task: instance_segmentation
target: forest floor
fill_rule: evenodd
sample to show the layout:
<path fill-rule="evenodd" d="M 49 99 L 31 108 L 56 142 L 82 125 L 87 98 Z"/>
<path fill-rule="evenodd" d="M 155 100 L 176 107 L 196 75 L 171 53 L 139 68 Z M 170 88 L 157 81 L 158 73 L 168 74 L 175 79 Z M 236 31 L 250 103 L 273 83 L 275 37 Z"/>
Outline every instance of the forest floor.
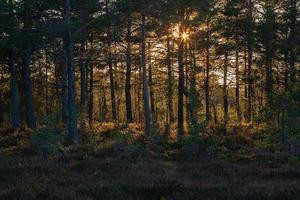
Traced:
<path fill-rule="evenodd" d="M 54 143 L 60 136 L 59 132 L 53 133 L 47 129 L 41 128 L 40 132 L 25 131 L 17 133 L 2 133 L 0 139 L 0 199 L 10 200 L 17 199 L 65 199 L 142 200 L 218 200 L 233 200 L 237 199 L 250 200 L 295 200 L 300 198 L 300 170 L 294 168 L 277 156 L 276 145 L 264 143 L 265 135 L 259 131 L 249 130 L 233 130 L 226 136 L 202 136 L 200 140 L 189 137 L 180 142 L 155 134 L 151 137 L 143 137 L 139 128 L 134 125 L 122 128 L 117 128 L 112 125 L 108 125 L 91 131 L 80 132 L 80 142 L 77 146 Z"/>

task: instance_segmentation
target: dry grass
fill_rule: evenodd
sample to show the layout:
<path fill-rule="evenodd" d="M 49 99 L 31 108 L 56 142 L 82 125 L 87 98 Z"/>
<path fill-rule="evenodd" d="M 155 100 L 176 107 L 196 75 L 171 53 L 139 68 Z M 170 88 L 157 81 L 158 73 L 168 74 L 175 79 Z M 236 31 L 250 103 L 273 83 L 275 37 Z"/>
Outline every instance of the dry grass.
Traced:
<path fill-rule="evenodd" d="M 143 138 L 140 126 L 132 124 L 122 129 L 111 124 L 106 124 L 93 131 L 83 132 L 81 145 L 63 147 L 64 154 L 59 153 L 52 155 L 46 159 L 41 158 L 37 153 L 30 151 L 27 134 L 11 134 L 1 140 L 0 169 L 0 199 L 93 199 L 116 200 L 120 199 L 157 200 L 174 200 L 197 199 L 202 200 L 227 199 L 272 200 L 295 199 L 300 196 L 300 174 L 283 170 L 280 165 L 274 164 L 272 154 L 261 158 L 256 151 L 251 151 L 252 137 L 241 138 L 234 135 L 233 141 L 238 143 L 245 140 L 246 145 L 243 149 L 221 152 L 217 155 L 203 155 L 192 161 L 187 160 L 180 144 L 170 143 L 169 144 L 158 138 L 154 139 Z M 27 148 L 21 147 L 23 143 L 27 144 Z"/>

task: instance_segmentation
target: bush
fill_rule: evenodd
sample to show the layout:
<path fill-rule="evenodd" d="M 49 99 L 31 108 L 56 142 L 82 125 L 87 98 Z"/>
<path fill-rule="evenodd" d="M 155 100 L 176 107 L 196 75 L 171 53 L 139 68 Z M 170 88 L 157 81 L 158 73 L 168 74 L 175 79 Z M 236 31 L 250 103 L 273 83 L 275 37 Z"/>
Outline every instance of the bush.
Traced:
<path fill-rule="evenodd" d="M 216 153 L 220 148 L 220 143 L 218 139 L 218 138 L 210 136 L 207 137 L 203 136 L 190 136 L 190 137 L 183 139 L 182 144 L 183 144 L 183 148 L 186 154 L 188 160 L 194 160 L 200 158 L 202 154 L 203 155 L 206 154 L 211 155 Z"/>
<path fill-rule="evenodd" d="M 31 151 L 36 154 L 40 156 L 44 159 L 48 159 L 48 157 L 55 154 L 59 152 L 60 147 L 63 140 L 63 135 L 58 129 L 52 128 L 41 128 L 33 132 L 33 133 L 30 138 L 31 140 Z"/>

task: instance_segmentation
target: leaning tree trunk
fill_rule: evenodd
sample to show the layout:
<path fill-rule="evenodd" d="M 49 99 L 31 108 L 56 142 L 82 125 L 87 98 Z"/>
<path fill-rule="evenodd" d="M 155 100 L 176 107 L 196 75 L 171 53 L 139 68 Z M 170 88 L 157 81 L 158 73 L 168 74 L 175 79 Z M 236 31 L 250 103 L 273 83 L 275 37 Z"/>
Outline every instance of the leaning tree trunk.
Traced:
<path fill-rule="evenodd" d="M 147 76 L 146 61 L 146 37 L 145 22 L 146 18 L 144 14 L 142 16 L 142 25 L 141 29 L 142 43 L 142 54 L 141 58 L 142 66 L 142 71 L 143 89 L 144 106 L 145 124 L 145 134 L 148 135 L 150 134 L 151 130 L 151 114 L 149 94 L 149 85 Z"/>
<path fill-rule="evenodd" d="M 16 56 L 14 51 L 12 54 L 12 56 L 10 65 L 11 83 L 11 110 L 12 126 L 13 130 L 16 130 L 20 128 L 20 108 L 19 89 L 17 77 L 17 71 Z"/>

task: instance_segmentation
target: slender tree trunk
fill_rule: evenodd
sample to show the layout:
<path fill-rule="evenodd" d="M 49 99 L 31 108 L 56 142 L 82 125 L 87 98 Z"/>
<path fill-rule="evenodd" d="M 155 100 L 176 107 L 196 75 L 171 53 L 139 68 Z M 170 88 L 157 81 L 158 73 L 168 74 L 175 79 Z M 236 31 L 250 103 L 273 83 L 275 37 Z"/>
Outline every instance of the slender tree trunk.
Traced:
<path fill-rule="evenodd" d="M 126 105 L 126 109 L 127 123 L 132 123 L 133 121 L 132 111 L 131 92 L 131 25 L 131 18 L 130 14 L 128 14 L 127 18 L 127 48 L 126 57 L 127 61 L 126 65 L 126 78 L 125 91 Z"/>
<path fill-rule="evenodd" d="M 115 88 L 114 75 L 113 68 L 113 64 L 111 46 L 111 42 L 109 42 L 108 47 L 108 60 L 109 70 L 110 86 L 111 98 L 112 114 L 112 119 L 115 123 L 117 120 L 116 105 Z"/>
<path fill-rule="evenodd" d="M 80 127 L 83 128 L 84 128 L 84 121 L 86 113 L 86 105 L 87 93 L 86 86 L 87 82 L 86 77 L 86 68 L 88 61 L 86 60 L 84 60 L 84 56 L 85 44 L 86 43 L 82 42 L 81 47 L 81 57 L 82 57 L 80 69 L 80 78 L 81 82 L 80 85 L 81 89 L 80 102 L 80 112 L 81 118 Z"/>
<path fill-rule="evenodd" d="M 68 79 L 67 75 L 68 67 L 66 51 L 66 47 L 64 47 L 63 56 L 63 60 L 60 64 L 61 80 L 61 113 L 62 121 L 64 125 L 67 125 L 69 116 L 68 103 Z M 66 44 L 66 41 L 64 41 L 64 44 Z"/>
<path fill-rule="evenodd" d="M 195 48 L 191 49 L 191 56 L 193 61 L 191 66 L 190 75 L 190 90 L 189 94 L 190 104 L 190 119 L 192 123 L 192 124 L 195 128 L 198 123 L 197 115 L 198 111 L 197 98 L 196 78 L 196 61 Z"/>
<path fill-rule="evenodd" d="M 149 41 L 148 45 L 148 49 L 149 59 L 148 64 L 149 62 L 149 81 L 150 97 L 150 104 L 152 116 L 152 123 L 155 124 L 156 122 L 156 118 L 155 105 L 155 101 L 153 87 L 153 74 L 152 65 L 151 61 L 152 63 L 151 50 L 151 45 Z"/>
<path fill-rule="evenodd" d="M 89 124 L 91 127 L 93 123 L 93 119 L 94 103 L 94 65 L 91 61 L 90 66 L 90 68 L 89 73 L 90 73 L 90 77 L 89 82 L 90 80 L 89 89 L 89 107 L 88 111 L 89 115 L 88 113 L 89 119 Z"/>
<path fill-rule="evenodd" d="M 149 94 L 149 85 L 147 76 L 146 61 L 146 36 L 145 23 L 146 18 L 144 14 L 142 16 L 142 25 L 141 29 L 142 43 L 142 57 L 141 61 L 142 61 L 143 84 L 143 88 L 144 106 L 145 124 L 145 134 L 148 135 L 150 134 L 151 130 L 151 114 Z"/>
<path fill-rule="evenodd" d="M 78 142 L 78 138 L 77 119 L 76 96 L 76 89 L 75 76 L 74 55 L 74 50 L 73 41 L 71 33 L 71 30 L 69 29 L 65 40 L 66 42 L 66 50 L 68 69 L 68 104 L 69 118 L 68 123 L 69 121 L 68 132 L 68 138 L 71 142 L 76 143 Z M 71 7 L 70 0 L 66 0 L 65 15 L 65 19 L 67 23 L 70 23 L 70 17 Z"/>
<path fill-rule="evenodd" d="M 253 1 L 251 0 L 249 0 L 249 8 L 248 12 L 249 24 L 248 39 L 247 44 L 248 42 L 248 68 L 247 72 L 248 80 L 248 122 L 252 122 L 254 113 L 253 110 L 253 95 L 254 97 L 253 83 L 254 81 L 252 75 L 253 77 L 253 44 L 254 46 L 253 25 L 254 21 L 253 20 Z"/>
<path fill-rule="evenodd" d="M 56 87 L 55 86 L 53 97 L 54 95 L 55 101 L 55 108 L 61 109 L 61 101 L 60 90 L 61 86 L 60 79 L 61 72 L 60 71 L 60 65 L 59 63 L 55 63 L 54 66 L 55 66 L 54 71 L 54 83 Z M 56 123 L 60 123 L 61 121 L 61 112 L 56 112 Z"/>
<path fill-rule="evenodd" d="M 179 77 L 178 92 L 178 136 L 181 137 L 184 135 L 184 129 L 183 125 L 184 121 L 184 112 L 183 105 L 185 85 L 184 80 L 185 76 L 184 69 L 184 44 L 183 40 L 180 39 L 179 43 L 178 56 Z M 181 35 L 183 31 L 183 27 L 180 27 L 180 32 L 179 30 L 180 35 Z"/>
<path fill-rule="evenodd" d="M 173 102 L 173 95 L 174 93 L 173 88 L 174 82 L 174 78 L 172 74 L 173 73 L 171 55 L 171 51 L 170 38 L 168 38 L 167 43 L 167 58 L 168 76 L 168 81 L 167 101 L 168 119 L 169 119 L 168 123 L 174 123 L 175 121 L 174 115 Z"/>
<path fill-rule="evenodd" d="M 48 116 L 50 111 L 49 108 L 49 92 L 48 88 L 49 80 L 48 71 L 50 66 L 49 62 L 50 63 L 48 59 L 48 58 L 47 56 L 46 62 L 45 69 L 46 67 L 45 71 L 46 75 L 45 76 L 46 80 L 44 81 L 46 82 L 45 85 L 45 110 L 46 116 Z"/>
<path fill-rule="evenodd" d="M 292 83 L 296 83 L 295 82 L 297 79 L 296 75 L 297 75 L 296 71 L 297 71 L 295 66 L 296 60 L 296 40 L 297 14 L 297 0 L 290 0 L 290 32 L 289 36 L 290 46 L 289 60 L 290 70 L 291 71 L 290 75 L 290 79 Z"/>
<path fill-rule="evenodd" d="M 187 43 L 185 43 L 184 48 L 184 58 L 185 76 L 185 82 L 184 80 L 185 86 L 184 92 L 185 102 L 185 110 L 186 116 L 185 116 L 187 124 L 188 123 L 190 123 L 191 119 L 191 110 L 190 93 L 190 80 L 189 82 L 190 76 L 190 71 L 191 65 L 189 60 L 189 56 L 188 54 L 189 48 Z"/>
<path fill-rule="evenodd" d="M 284 79 L 284 85 L 285 91 L 288 91 L 289 87 L 289 63 L 288 52 L 285 52 L 284 58 L 285 62 L 285 66 Z"/>
<path fill-rule="evenodd" d="M 235 64 L 236 64 L 235 68 L 237 69 L 235 69 L 236 75 L 236 81 L 235 96 L 236 108 L 237 120 L 238 124 L 240 124 L 242 120 L 242 117 L 240 103 L 240 77 L 239 60 L 239 47 L 237 47 L 236 50 L 236 56 L 235 54 L 236 59 Z"/>
<path fill-rule="evenodd" d="M 100 116 L 99 117 L 100 122 L 105 122 L 107 113 L 107 108 L 106 97 L 106 93 L 105 86 L 102 85 L 98 88 L 100 88 L 99 109 Z"/>
<path fill-rule="evenodd" d="M 12 127 L 15 131 L 16 130 L 20 128 L 20 122 L 21 124 L 20 117 L 20 106 L 19 91 L 19 87 L 17 77 L 17 67 L 15 51 L 14 53 L 13 51 L 10 65 L 11 83 L 11 109 Z"/>
<path fill-rule="evenodd" d="M 273 84 L 273 74 L 272 63 L 272 59 L 270 53 L 271 49 L 270 43 L 266 49 L 266 62 L 265 60 L 266 68 L 266 89 L 265 93 L 266 93 L 267 104 L 272 107 L 272 102 Z"/>
<path fill-rule="evenodd" d="M 35 128 L 36 126 L 35 111 L 33 102 L 32 85 L 30 71 L 30 64 L 31 54 L 30 49 L 24 49 L 23 52 L 23 73 L 24 87 L 26 106 L 27 124 L 29 128 Z"/>
<path fill-rule="evenodd" d="M 228 68 L 228 53 L 226 50 L 225 55 L 224 71 L 223 86 L 223 95 L 224 111 L 224 126 L 225 130 L 226 130 L 228 122 L 228 109 L 229 111 L 228 104 L 228 88 L 227 84 Z"/>
<path fill-rule="evenodd" d="M 215 125 L 218 125 L 219 121 L 218 123 L 218 118 L 216 106 L 213 100 L 212 101 L 212 106 L 213 110 L 214 120 Z"/>
<path fill-rule="evenodd" d="M 209 122 L 210 122 L 211 115 L 210 112 L 210 78 L 210 56 L 209 41 L 210 43 L 209 36 L 210 38 L 209 30 L 207 30 L 206 35 L 206 43 L 207 41 L 206 48 L 206 71 L 205 86 L 205 96 L 206 114 L 206 121 Z M 207 29 L 209 29 L 209 20 L 207 20 Z"/>
<path fill-rule="evenodd" d="M 4 105 L 3 100 L 4 98 L 3 97 L 4 95 L 0 93 L 0 126 L 4 124 L 4 115 L 5 113 L 4 106 L 3 103 Z M 2 73 L 1 76 L 0 78 L 2 78 Z"/>

